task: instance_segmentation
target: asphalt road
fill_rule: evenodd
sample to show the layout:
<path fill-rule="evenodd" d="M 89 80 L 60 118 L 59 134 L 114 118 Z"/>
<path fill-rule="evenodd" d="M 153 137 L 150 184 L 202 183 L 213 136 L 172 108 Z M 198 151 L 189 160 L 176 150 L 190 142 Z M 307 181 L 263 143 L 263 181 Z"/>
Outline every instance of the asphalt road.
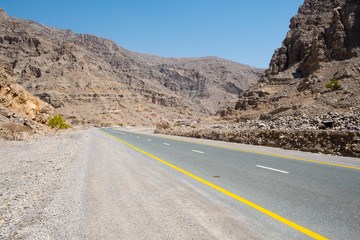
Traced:
<path fill-rule="evenodd" d="M 202 144 L 123 131 L 108 128 L 100 130 L 112 136 L 113 141 L 121 140 L 120 144 L 128 143 L 127 147 L 138 154 L 142 150 L 141 154 L 149 161 L 157 162 L 174 176 L 182 178 L 195 187 L 207 192 L 209 197 L 209 201 L 218 201 L 225 205 L 234 215 L 238 214 L 254 223 L 255 232 L 258 225 L 273 231 L 281 239 L 359 239 L 360 233 L 360 158 L 359 166 L 351 167 L 336 165 L 326 164 L 326 154 L 323 163 L 270 155 Z"/>

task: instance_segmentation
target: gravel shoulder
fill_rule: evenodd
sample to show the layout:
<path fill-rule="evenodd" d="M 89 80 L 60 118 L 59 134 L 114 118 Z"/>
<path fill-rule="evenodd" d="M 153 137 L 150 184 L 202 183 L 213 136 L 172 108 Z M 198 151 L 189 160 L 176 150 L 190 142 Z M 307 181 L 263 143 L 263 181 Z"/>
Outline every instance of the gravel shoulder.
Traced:
<path fill-rule="evenodd" d="M 78 228 L 81 217 L 81 192 L 83 188 L 83 179 L 86 162 L 79 161 L 79 154 L 90 133 L 83 131 L 70 133 L 42 136 L 26 141 L 18 141 L 0 142 L 0 164 L 1 168 L 0 179 L 0 230 L 0 239 L 66 239 L 70 236 L 74 237 L 82 235 Z"/>
<path fill-rule="evenodd" d="M 272 229 L 266 229 L 241 214 L 231 212 L 231 207 L 225 205 L 197 186 L 192 184 L 155 161 L 151 161 L 143 155 L 128 148 L 95 129 L 81 131 L 38 137 L 29 141 L 15 142 L 0 142 L 0 216 L 0 239 L 240 239 L 267 239 Z M 278 235 L 274 234 L 271 239 L 277 239 Z"/>

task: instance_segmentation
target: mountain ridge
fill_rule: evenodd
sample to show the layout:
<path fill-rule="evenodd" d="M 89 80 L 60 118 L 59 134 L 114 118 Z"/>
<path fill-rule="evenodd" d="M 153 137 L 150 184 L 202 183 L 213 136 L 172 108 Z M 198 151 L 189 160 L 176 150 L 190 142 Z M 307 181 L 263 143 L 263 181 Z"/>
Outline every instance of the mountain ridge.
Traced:
<path fill-rule="evenodd" d="M 0 61 L 9 66 L 18 78 L 18 83 L 34 94 L 54 106 L 57 111 L 76 122 L 88 122 L 92 124 L 153 124 L 161 119 L 194 118 L 207 117 L 216 112 L 218 106 L 236 96 L 257 82 L 263 70 L 215 57 L 189 58 L 169 58 L 153 55 L 133 52 L 125 49 L 110 40 L 87 34 L 76 34 L 69 30 L 65 30 L 48 27 L 31 20 L 25 20 L 9 17 L 3 9 L 0 25 L 3 33 L 0 39 L 2 46 L 0 50 Z"/>
<path fill-rule="evenodd" d="M 257 83 L 220 108 L 215 117 L 194 127 L 179 126 L 175 124 L 165 129 L 160 127 L 156 128 L 157 133 L 235 142 L 256 145 L 260 145 L 305 151 L 360 157 L 360 38 L 360 0 L 305 0 L 298 13 L 290 22 L 290 29 L 280 48 L 275 51 L 268 68 Z"/>

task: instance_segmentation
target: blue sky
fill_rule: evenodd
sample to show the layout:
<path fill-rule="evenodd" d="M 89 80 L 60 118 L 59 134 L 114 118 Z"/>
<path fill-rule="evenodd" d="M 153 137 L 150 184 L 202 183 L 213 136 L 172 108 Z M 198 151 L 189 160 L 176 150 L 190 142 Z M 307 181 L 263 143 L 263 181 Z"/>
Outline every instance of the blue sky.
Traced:
<path fill-rule="evenodd" d="M 189 57 L 216 56 L 256 67 L 267 68 L 274 50 L 280 46 L 287 33 L 291 17 L 296 15 L 298 8 L 305 0 L 260 0 L 254 1 L 232 0 L 103 0 L 64 0 L 60 1 L 40 0 L 0 0 L 0 4 L 10 16 L 27 19 L 31 19 L 43 24 L 57 28 L 70 29 L 77 33 L 87 33 L 110 39 L 128 50 L 168 57 Z"/>

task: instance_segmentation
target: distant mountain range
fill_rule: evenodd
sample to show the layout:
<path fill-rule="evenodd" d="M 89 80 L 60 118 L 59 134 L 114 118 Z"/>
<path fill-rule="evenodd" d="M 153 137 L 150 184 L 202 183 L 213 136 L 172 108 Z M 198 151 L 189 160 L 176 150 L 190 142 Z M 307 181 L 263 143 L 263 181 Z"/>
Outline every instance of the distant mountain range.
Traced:
<path fill-rule="evenodd" d="M 190 118 L 195 119 L 209 116 L 217 111 L 219 106 L 235 98 L 241 93 L 257 82 L 264 70 L 215 57 L 191 58 L 167 58 L 128 51 L 110 40 L 87 34 L 75 34 L 70 30 L 60 30 L 31 21 L 9 17 L 4 10 L 0 8 L 0 64 L 5 65 L 15 76 L 17 82 L 31 93 L 54 107 L 57 112 L 62 114 L 74 124 L 86 123 L 98 125 L 121 124 L 144 125 L 151 125 L 162 119 L 170 120 L 181 118 Z"/>

